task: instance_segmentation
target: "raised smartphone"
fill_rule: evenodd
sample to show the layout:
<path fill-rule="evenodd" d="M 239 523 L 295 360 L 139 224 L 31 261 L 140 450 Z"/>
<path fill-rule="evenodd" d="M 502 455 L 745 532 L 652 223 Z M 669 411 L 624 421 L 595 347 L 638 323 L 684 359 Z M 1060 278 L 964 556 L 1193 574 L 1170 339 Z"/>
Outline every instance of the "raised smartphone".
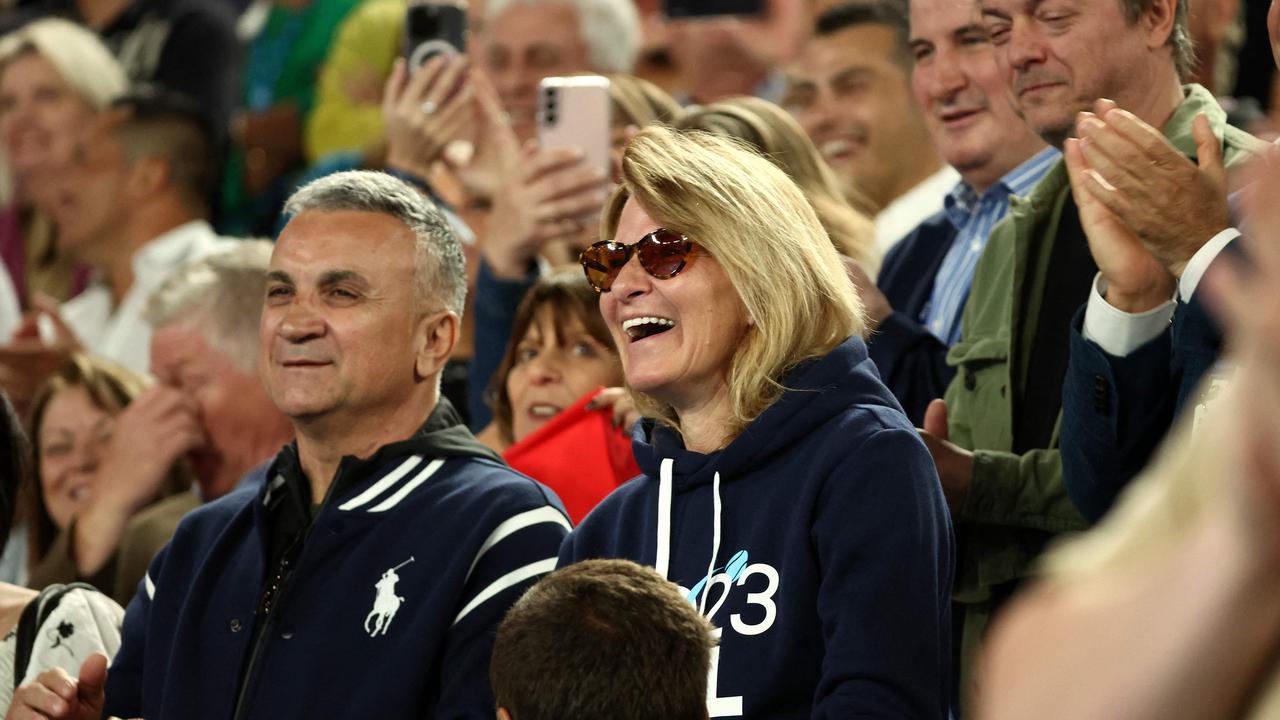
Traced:
<path fill-rule="evenodd" d="M 545 78 L 540 82 L 537 113 L 538 137 L 543 148 L 572 147 L 580 149 L 585 154 L 585 162 L 604 171 L 608 175 L 611 169 L 612 102 L 609 93 L 609 79 L 600 76 L 585 75 L 577 76 Z"/>

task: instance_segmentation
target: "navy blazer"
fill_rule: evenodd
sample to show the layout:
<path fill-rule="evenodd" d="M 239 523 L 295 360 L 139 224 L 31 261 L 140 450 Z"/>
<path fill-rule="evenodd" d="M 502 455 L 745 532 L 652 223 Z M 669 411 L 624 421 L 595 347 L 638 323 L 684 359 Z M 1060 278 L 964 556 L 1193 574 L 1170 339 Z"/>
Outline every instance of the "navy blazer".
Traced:
<path fill-rule="evenodd" d="M 912 423 L 921 427 L 925 410 L 932 399 L 942 397 L 956 370 L 945 363 L 948 346 L 920 324 L 919 319 L 930 301 L 936 275 L 958 232 L 943 210 L 925 220 L 891 249 L 884 261 L 876 283 L 893 308 L 892 314 L 883 320 L 868 341 L 869 355 L 879 370 L 882 379 L 903 407 Z"/>
<path fill-rule="evenodd" d="M 1064 383 L 1060 443 L 1066 491 L 1084 516 L 1096 523 L 1110 508 L 1121 491 L 1143 469 L 1201 379 L 1216 364 L 1222 345 L 1222 332 L 1196 293 L 1187 303 L 1178 302 L 1170 329 L 1123 358 L 1110 355 L 1082 336 L 1083 307 L 1073 321 L 1068 370 Z M 1222 252 L 1239 256 L 1240 243 L 1232 241 Z"/>

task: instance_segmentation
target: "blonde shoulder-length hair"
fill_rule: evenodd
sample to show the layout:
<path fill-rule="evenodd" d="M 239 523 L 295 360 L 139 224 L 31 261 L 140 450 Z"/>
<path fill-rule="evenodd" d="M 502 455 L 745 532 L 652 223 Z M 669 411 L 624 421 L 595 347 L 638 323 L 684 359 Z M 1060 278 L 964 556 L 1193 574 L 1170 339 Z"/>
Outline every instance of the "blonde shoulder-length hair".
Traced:
<path fill-rule="evenodd" d="M 849 337 L 863 333 L 862 305 L 833 245 L 802 191 L 782 170 L 737 140 L 701 131 L 652 126 L 633 137 L 622 158 L 622 182 L 604 209 L 602 236 L 614 238 L 624 204 L 633 199 L 660 225 L 683 233 L 717 260 L 736 290 L 753 324 L 732 356 L 726 375 L 733 410 L 725 442 L 731 441 L 783 394 L 782 376 L 803 360 L 823 356 Z M 679 419 L 672 406 L 632 389 L 631 395 L 641 413 L 679 430 Z"/>
<path fill-rule="evenodd" d="M 784 171 L 803 191 L 838 251 L 872 269 L 879 265 L 879 257 L 874 236 L 873 203 L 855 191 L 852 195 L 842 190 L 840 182 L 798 122 L 785 110 L 768 101 L 753 97 L 735 97 L 706 105 L 689 108 L 675 123 L 676 127 L 703 130 L 745 141 Z"/>

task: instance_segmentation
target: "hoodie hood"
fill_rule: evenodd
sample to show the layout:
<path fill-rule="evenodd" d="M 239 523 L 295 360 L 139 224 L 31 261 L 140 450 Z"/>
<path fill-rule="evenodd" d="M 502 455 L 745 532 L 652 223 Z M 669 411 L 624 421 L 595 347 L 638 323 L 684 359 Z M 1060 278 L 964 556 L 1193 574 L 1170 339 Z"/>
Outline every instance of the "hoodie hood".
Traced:
<path fill-rule="evenodd" d="M 727 482 L 772 457 L 786 451 L 834 417 L 848 410 L 851 405 L 881 406 L 902 412 L 900 406 L 883 384 L 862 340 L 851 336 L 824 356 L 804 361 L 785 374 L 780 383 L 788 389 L 724 449 L 708 455 L 686 450 L 678 433 L 647 418 L 639 422 L 633 432 L 633 451 L 642 472 L 649 477 L 661 477 L 664 460 L 671 460 L 670 470 L 676 491 L 713 482 L 717 471 Z"/>

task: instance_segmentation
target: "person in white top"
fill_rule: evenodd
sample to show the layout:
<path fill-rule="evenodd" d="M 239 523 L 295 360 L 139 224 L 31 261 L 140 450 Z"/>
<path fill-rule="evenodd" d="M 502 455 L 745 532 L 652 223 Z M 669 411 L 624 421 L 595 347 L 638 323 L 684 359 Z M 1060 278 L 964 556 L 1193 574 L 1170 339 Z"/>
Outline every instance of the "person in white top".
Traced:
<path fill-rule="evenodd" d="M 175 269 L 227 245 L 208 224 L 206 199 L 215 174 L 209 137 L 196 108 L 179 96 L 147 92 L 124 96 L 88 128 L 55 192 L 52 212 L 64 250 L 95 270 L 91 286 L 59 310 L 46 305 L 19 330 L 15 345 L 24 344 L 20 353 L 13 347 L 0 349 L 0 384 L 20 407 L 29 391 L 74 348 L 81 348 L 142 372 L 147 371 L 150 327 L 141 316 L 146 297 Z"/>
<path fill-rule="evenodd" d="M 838 175 L 876 211 L 876 243 L 882 254 L 924 220 L 942 209 L 945 195 L 961 180 L 959 174 L 939 156 L 911 87 L 912 54 L 908 44 L 909 28 L 905 5 L 888 0 L 871 0 L 835 6 L 818 16 L 813 34 L 797 62 L 787 69 L 788 87 L 782 104 L 793 113 Z"/>

